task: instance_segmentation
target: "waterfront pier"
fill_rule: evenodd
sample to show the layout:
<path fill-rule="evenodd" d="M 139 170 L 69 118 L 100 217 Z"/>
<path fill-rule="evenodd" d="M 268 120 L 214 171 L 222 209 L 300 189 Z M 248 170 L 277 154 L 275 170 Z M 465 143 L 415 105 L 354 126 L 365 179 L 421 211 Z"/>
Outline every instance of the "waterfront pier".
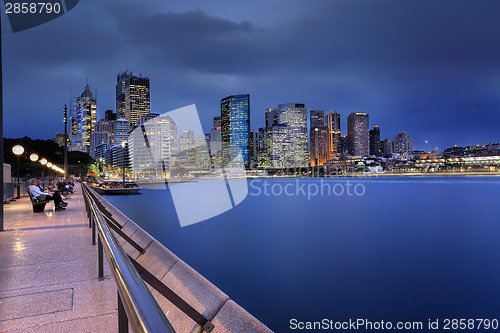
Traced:
<path fill-rule="evenodd" d="M 0 269 L 0 332 L 118 332 L 118 318 L 117 287 L 107 260 L 104 260 L 104 279 L 98 280 L 98 247 L 91 243 L 92 232 L 90 228 L 81 187 L 77 185 L 77 192 L 67 199 L 69 205 L 65 211 L 54 211 L 52 202 L 47 205 L 44 212 L 34 214 L 29 198 L 23 198 L 4 206 L 4 219 L 5 231 L 0 233 L 0 251 L 2 258 Z M 124 232 L 144 248 L 142 254 L 118 237 L 126 252 L 214 325 L 212 332 L 271 332 L 268 328 L 243 309 L 215 286 L 177 257 L 104 200 L 99 203 L 107 207 L 113 219 L 122 223 Z M 202 327 L 148 285 L 158 303 L 176 332 L 202 332 Z"/>

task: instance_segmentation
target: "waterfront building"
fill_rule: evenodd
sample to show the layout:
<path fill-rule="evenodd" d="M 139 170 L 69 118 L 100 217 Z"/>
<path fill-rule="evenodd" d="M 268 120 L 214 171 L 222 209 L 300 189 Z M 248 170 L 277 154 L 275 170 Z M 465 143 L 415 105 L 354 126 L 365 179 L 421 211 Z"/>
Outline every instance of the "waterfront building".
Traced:
<path fill-rule="evenodd" d="M 341 154 L 348 154 L 349 152 L 349 141 L 347 135 L 345 135 L 341 137 Z"/>
<path fill-rule="evenodd" d="M 121 145 L 122 141 L 127 141 L 128 135 L 130 128 L 130 124 L 128 120 L 121 118 L 122 119 L 117 119 L 114 123 L 114 135 L 113 133 L 114 139 L 114 144 Z"/>
<path fill-rule="evenodd" d="M 105 118 L 100 120 L 96 123 L 95 130 L 95 132 L 106 133 L 108 134 L 108 138 L 109 144 L 113 144 L 114 142 L 114 121 Z"/>
<path fill-rule="evenodd" d="M 320 166 L 324 164 L 330 157 L 329 146 L 329 132 L 328 127 L 324 126 L 320 126 L 316 127 L 311 127 L 310 132 L 310 166 Z"/>
<path fill-rule="evenodd" d="M 255 169 L 258 163 L 257 161 L 258 151 L 258 144 L 259 146 L 258 138 L 259 136 L 257 132 L 251 129 L 250 134 L 250 168 Z"/>
<path fill-rule="evenodd" d="M 170 117 L 157 116 L 139 126 L 128 135 L 128 149 L 131 168 L 135 179 L 147 179 L 151 180 L 160 179 L 164 179 L 170 177 L 170 170 L 172 166 L 171 155 L 172 157 L 173 129 L 174 123 Z"/>
<path fill-rule="evenodd" d="M 179 147 L 180 151 L 186 151 L 195 148 L 194 131 L 192 130 L 184 130 L 180 132 L 179 143 Z"/>
<path fill-rule="evenodd" d="M 324 111 L 320 110 L 311 110 L 310 113 L 310 125 L 311 129 L 317 127 L 319 127 L 324 126 L 325 120 Z"/>
<path fill-rule="evenodd" d="M 146 115 L 139 118 L 135 126 L 141 125 L 154 118 L 159 116 L 161 114 L 154 113 L 150 113 Z"/>
<path fill-rule="evenodd" d="M 110 146 L 109 144 L 103 143 L 95 147 L 95 155 L 94 159 L 102 166 L 106 161 L 106 158 L 108 150 Z"/>
<path fill-rule="evenodd" d="M 383 154 L 384 156 L 393 154 L 392 153 L 392 148 L 391 139 L 389 138 L 385 138 L 383 141 Z"/>
<path fill-rule="evenodd" d="M 91 92 L 88 83 L 80 96 L 76 98 L 76 139 L 73 144 L 85 147 L 85 151 L 89 154 L 90 141 L 90 137 L 94 130 L 96 122 L 97 113 L 96 100 Z"/>
<path fill-rule="evenodd" d="M 369 115 L 365 113 L 356 112 L 349 115 L 347 119 L 348 134 L 349 150 L 349 154 L 353 156 L 369 156 Z"/>
<path fill-rule="evenodd" d="M 329 111 L 325 116 L 325 125 L 328 129 L 329 133 L 329 154 L 330 154 L 329 158 L 332 158 L 338 154 L 342 152 L 341 128 L 340 125 L 340 114 L 336 111 Z"/>
<path fill-rule="evenodd" d="M 108 133 L 104 132 L 95 132 L 91 134 L 90 139 L 90 146 L 89 153 L 92 158 L 97 159 L 96 156 L 96 148 L 100 145 L 104 144 L 107 145 L 110 143 Z"/>
<path fill-rule="evenodd" d="M 126 140 L 123 148 L 121 144 L 116 144 L 110 145 L 108 151 L 107 149 L 106 154 L 105 163 L 113 167 L 121 169 L 125 163 L 125 169 L 129 168 L 130 164 L 128 148 L 128 144 Z"/>
<path fill-rule="evenodd" d="M 221 131 L 222 153 L 222 161 L 224 166 L 235 167 L 241 167 L 240 163 L 243 162 L 245 167 L 249 168 L 250 154 L 250 94 L 234 95 L 226 97 L 221 100 Z M 241 153 L 242 161 L 235 160 Z"/>
<path fill-rule="evenodd" d="M 403 154 L 412 153 L 413 151 L 413 141 L 407 133 L 408 132 L 399 132 L 396 136 L 392 142 L 392 150 L 394 154 Z"/>
<path fill-rule="evenodd" d="M 275 108 L 267 108 L 266 111 L 265 115 L 266 119 L 266 127 L 268 128 L 272 126 L 280 124 L 279 123 L 279 117 L 278 110 Z"/>
<path fill-rule="evenodd" d="M 198 137 L 195 141 L 195 162 L 197 169 L 204 171 L 208 170 L 211 166 L 210 156 L 209 153 L 207 141 L 205 137 L 205 136 L 201 137 Z"/>
<path fill-rule="evenodd" d="M 221 135 L 221 118 L 219 115 L 218 117 L 214 117 L 213 122 L 213 127 L 210 134 L 210 148 L 212 155 L 213 155 L 222 150 Z"/>
<path fill-rule="evenodd" d="M 145 77 L 137 76 L 134 73 L 126 71 L 127 72 L 122 72 L 117 75 L 116 94 L 116 102 L 117 118 L 122 118 L 128 120 L 131 127 L 137 124 L 138 119 L 149 114 L 150 112 L 150 83 L 149 78 Z"/>
<path fill-rule="evenodd" d="M 268 168 L 287 168 L 293 166 L 294 159 L 293 152 L 290 148 L 292 145 L 292 137 L 291 133 L 292 131 L 290 127 L 284 124 L 278 124 L 264 130 L 264 148 L 266 152 L 265 166 Z"/>
<path fill-rule="evenodd" d="M 380 131 L 379 126 L 374 126 L 372 130 L 369 131 L 369 140 L 370 150 L 369 155 L 379 156 L 381 155 L 380 142 Z"/>
<path fill-rule="evenodd" d="M 288 142 L 288 146 L 286 146 L 286 158 L 284 162 L 285 167 L 308 167 L 310 158 L 308 150 L 307 125 L 307 109 L 305 104 L 299 103 L 290 103 L 286 104 L 281 104 L 278 106 L 279 124 L 287 126 L 289 130 L 288 132 L 289 140 L 284 140 Z"/>

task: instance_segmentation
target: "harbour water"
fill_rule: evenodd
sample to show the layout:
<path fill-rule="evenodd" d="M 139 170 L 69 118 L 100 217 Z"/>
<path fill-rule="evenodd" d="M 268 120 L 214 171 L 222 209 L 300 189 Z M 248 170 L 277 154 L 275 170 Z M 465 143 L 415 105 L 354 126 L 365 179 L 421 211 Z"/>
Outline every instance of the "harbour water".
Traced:
<path fill-rule="evenodd" d="M 249 180 L 249 194 L 243 202 L 227 212 L 200 223 L 185 227 L 180 227 L 169 189 L 142 190 L 143 194 L 132 196 L 105 196 L 109 201 L 275 332 L 292 332 L 290 321 L 312 322 L 326 319 L 338 322 L 361 319 L 377 322 L 422 322 L 423 328 L 419 332 L 428 331 L 428 322 L 438 320 L 441 331 L 446 319 L 500 319 L 500 177 L 383 177 L 378 178 L 286 179 Z M 307 187 L 314 184 L 325 191 L 308 196 Z M 328 195 L 325 183 L 333 190 Z M 278 193 L 287 186 L 288 192 Z M 296 189 L 304 184 L 303 190 Z"/>

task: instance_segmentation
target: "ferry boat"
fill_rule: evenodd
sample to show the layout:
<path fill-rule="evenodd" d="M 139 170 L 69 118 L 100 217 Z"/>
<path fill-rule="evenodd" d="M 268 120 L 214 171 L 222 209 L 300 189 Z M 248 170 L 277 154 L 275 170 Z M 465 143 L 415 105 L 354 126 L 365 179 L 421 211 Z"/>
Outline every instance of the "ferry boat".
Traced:
<path fill-rule="evenodd" d="M 125 181 L 125 186 L 123 180 L 100 180 L 95 183 L 91 184 L 87 184 L 100 195 L 120 195 L 141 194 L 138 192 L 142 189 L 134 182 L 129 180 Z"/>

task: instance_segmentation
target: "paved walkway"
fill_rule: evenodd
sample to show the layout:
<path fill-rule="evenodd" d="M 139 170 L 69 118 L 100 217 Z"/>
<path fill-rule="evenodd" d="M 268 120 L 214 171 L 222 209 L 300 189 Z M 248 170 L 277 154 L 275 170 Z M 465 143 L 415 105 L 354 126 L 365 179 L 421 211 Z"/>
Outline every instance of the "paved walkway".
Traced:
<path fill-rule="evenodd" d="M 97 246 L 91 245 L 91 229 L 88 228 L 81 188 L 77 185 L 77 192 L 66 200 L 69 204 L 65 211 L 54 211 L 53 202 L 47 204 L 44 213 L 33 213 L 30 198 L 23 198 L 4 206 L 4 232 L 0 232 L 0 332 L 117 332 L 117 294 L 116 287 L 105 258 L 105 281 L 99 281 L 97 267 Z"/>

